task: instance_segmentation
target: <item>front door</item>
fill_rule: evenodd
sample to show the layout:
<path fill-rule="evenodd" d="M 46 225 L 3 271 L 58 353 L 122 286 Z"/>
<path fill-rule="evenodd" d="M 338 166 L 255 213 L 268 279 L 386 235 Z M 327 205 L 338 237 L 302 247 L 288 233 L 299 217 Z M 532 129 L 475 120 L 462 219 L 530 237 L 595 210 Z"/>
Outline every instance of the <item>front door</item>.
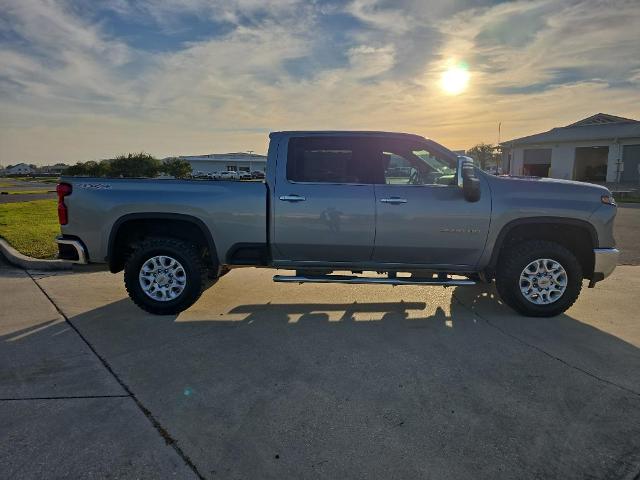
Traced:
<path fill-rule="evenodd" d="M 324 263 L 365 261 L 371 258 L 374 243 L 375 217 L 374 186 L 364 177 L 368 174 L 362 164 L 362 156 L 359 152 L 357 137 L 319 137 L 290 138 L 286 150 L 286 157 L 279 155 L 276 190 L 273 200 L 273 252 L 275 261 L 318 262 Z"/>
<path fill-rule="evenodd" d="M 482 190 L 480 201 L 471 203 L 465 200 L 455 180 L 455 166 L 451 160 L 410 141 L 392 141 L 380 145 L 378 153 L 384 172 L 384 179 L 375 186 L 377 216 L 375 245 L 373 259 L 378 262 L 428 265 L 436 267 L 458 266 L 467 267 L 475 265 L 482 254 L 487 236 L 491 212 L 490 193 L 485 181 L 481 178 Z"/>

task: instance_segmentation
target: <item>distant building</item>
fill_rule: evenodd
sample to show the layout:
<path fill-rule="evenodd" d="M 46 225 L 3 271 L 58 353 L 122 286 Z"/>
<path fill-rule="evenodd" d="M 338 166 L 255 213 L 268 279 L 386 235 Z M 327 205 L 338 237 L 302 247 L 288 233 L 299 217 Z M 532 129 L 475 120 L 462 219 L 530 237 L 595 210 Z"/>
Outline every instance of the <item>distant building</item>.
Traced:
<path fill-rule="evenodd" d="M 25 163 L 21 163 L 5 168 L 5 175 L 25 175 L 32 174 L 37 171 L 29 165 Z"/>
<path fill-rule="evenodd" d="M 502 170 L 513 175 L 527 175 L 596 182 L 625 183 L 638 183 L 640 158 L 640 121 L 601 113 L 592 116 L 566 126 L 554 128 L 549 131 L 502 142 Z"/>
<path fill-rule="evenodd" d="M 208 173 L 226 171 L 245 171 L 249 172 L 258 171 L 265 172 L 267 156 L 241 152 L 236 153 L 230 153 L 212 154 L 189 156 L 179 156 L 178 158 L 188 161 L 192 168 L 193 173 Z"/>
<path fill-rule="evenodd" d="M 41 173 L 53 174 L 60 175 L 70 166 L 63 163 L 58 163 L 54 165 L 52 165 L 44 166 L 39 169 Z"/>

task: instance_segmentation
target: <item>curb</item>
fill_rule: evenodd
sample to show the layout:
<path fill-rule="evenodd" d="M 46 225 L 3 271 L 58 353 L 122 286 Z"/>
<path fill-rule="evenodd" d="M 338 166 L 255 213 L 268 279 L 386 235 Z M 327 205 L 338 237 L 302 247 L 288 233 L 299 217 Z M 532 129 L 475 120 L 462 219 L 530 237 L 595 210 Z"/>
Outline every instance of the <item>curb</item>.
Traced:
<path fill-rule="evenodd" d="M 28 269 L 50 271 L 72 270 L 72 262 L 61 260 L 52 260 L 36 259 L 22 254 L 16 250 L 4 239 L 0 237 L 0 253 L 2 253 L 8 262 L 23 269 Z"/>

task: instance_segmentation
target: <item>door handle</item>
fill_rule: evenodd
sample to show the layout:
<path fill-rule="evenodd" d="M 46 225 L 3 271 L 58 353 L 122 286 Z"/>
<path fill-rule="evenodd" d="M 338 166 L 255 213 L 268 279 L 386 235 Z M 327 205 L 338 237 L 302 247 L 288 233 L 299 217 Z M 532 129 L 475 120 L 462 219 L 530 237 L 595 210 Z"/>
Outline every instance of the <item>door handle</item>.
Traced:
<path fill-rule="evenodd" d="M 382 203 L 395 204 L 403 204 L 407 203 L 407 200 L 403 198 L 395 197 L 392 197 L 388 198 L 383 198 L 380 200 Z"/>
<path fill-rule="evenodd" d="M 306 201 L 306 197 L 297 195 L 283 195 L 278 198 L 282 201 L 295 202 Z"/>

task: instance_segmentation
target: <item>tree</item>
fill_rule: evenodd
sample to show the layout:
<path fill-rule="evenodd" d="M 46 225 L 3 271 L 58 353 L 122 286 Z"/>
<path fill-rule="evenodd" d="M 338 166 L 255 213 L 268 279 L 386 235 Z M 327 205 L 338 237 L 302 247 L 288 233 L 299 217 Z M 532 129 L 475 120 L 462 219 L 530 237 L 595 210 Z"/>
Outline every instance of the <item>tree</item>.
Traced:
<path fill-rule="evenodd" d="M 83 163 L 79 162 L 78 161 L 75 165 L 71 165 L 66 171 L 66 175 L 72 176 L 76 176 L 83 175 L 84 173 L 84 167 Z"/>
<path fill-rule="evenodd" d="M 122 155 L 110 160 L 79 162 L 69 167 L 65 171 L 65 175 L 73 176 L 116 177 L 155 177 L 162 169 L 161 162 L 150 155 L 143 152 L 138 153 Z"/>
<path fill-rule="evenodd" d="M 93 161 L 89 161 L 85 162 L 79 162 L 74 165 L 68 167 L 65 171 L 65 175 L 74 176 L 92 176 L 97 177 L 104 176 L 108 175 L 108 166 L 107 162 L 103 161 L 99 162 Z"/>
<path fill-rule="evenodd" d="M 495 145 L 481 143 L 466 151 L 466 155 L 471 157 L 479 164 L 481 169 L 485 170 L 489 166 L 498 165 L 499 161 L 499 148 Z"/>
<path fill-rule="evenodd" d="M 162 170 L 167 174 L 172 176 L 176 178 L 187 178 L 191 175 L 192 171 L 191 165 L 188 161 L 178 158 L 170 158 L 165 160 L 162 166 Z"/>
<path fill-rule="evenodd" d="M 107 164 L 103 161 L 98 162 L 96 161 L 88 161 L 84 163 L 85 175 L 98 177 L 101 176 L 106 176 L 108 173 L 108 168 Z"/>
<path fill-rule="evenodd" d="M 130 153 L 126 155 L 121 155 L 112 160 L 108 161 L 107 167 L 108 175 L 114 177 L 155 177 L 161 169 L 161 164 L 159 160 L 144 152 L 134 154 Z"/>

